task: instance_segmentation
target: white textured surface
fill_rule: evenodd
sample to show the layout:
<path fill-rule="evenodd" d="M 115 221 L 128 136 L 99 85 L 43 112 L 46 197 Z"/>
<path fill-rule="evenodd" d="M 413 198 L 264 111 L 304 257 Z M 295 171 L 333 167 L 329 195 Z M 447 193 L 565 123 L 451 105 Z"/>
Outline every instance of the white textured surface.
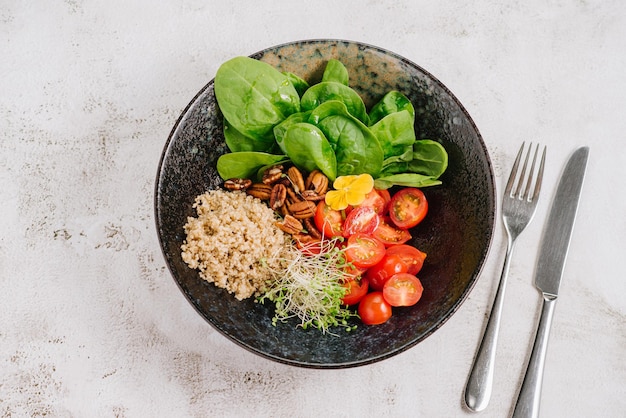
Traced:
<path fill-rule="evenodd" d="M 430 1 L 267 1 L 211 2 L 197 0 L 129 1 L 1 1 L 0 6 L 0 381 L 0 417 L 45 416 L 63 417 L 342 416 L 456 417 L 473 415 L 462 407 L 462 391 L 495 288 L 504 252 L 503 227 L 498 223 L 492 252 L 481 278 L 460 311 L 431 337 L 407 352 L 371 366 L 347 370 L 315 371 L 275 364 L 237 347 L 204 323 L 180 293 L 165 266 L 157 243 L 152 210 L 153 188 L 159 156 L 173 123 L 194 94 L 211 79 L 220 63 L 235 55 L 246 55 L 275 44 L 306 38 L 343 38 L 374 44 L 410 58 L 444 82 L 468 109 L 485 138 L 500 189 L 521 141 L 534 139 L 548 145 L 548 166 L 537 217 L 519 240 L 507 292 L 493 398 L 483 417 L 507 417 L 514 401 L 535 328 L 541 300 L 530 283 L 542 225 L 562 165 L 575 146 L 590 145 L 590 163 L 550 341 L 542 402 L 542 417 L 623 417 L 626 410 L 626 280 L 619 258 L 624 257 L 626 229 L 626 155 L 623 144 L 626 137 L 626 4 L 622 0 Z"/>

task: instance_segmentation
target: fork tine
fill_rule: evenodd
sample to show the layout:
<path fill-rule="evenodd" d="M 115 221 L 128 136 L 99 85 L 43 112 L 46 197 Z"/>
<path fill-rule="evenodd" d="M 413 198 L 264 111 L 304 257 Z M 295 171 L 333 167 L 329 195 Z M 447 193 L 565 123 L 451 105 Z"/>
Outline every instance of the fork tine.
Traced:
<path fill-rule="evenodd" d="M 528 201 L 532 201 L 533 195 L 530 195 L 530 191 L 532 183 L 534 170 L 536 163 L 539 148 L 539 144 L 536 144 L 535 150 L 530 168 L 530 170 L 526 179 L 526 186 L 523 193 L 520 191 L 519 199 L 520 198 Z M 531 148 L 529 147 L 527 158 L 527 162 L 529 156 L 531 152 Z M 520 186 L 523 179 L 520 177 Z"/>
<path fill-rule="evenodd" d="M 513 197 L 514 193 L 512 193 L 512 189 L 515 182 L 517 171 L 521 157 L 525 145 L 524 141 L 519 150 L 515 160 L 508 180 L 505 189 L 505 195 L 510 195 L 508 196 Z"/>
<path fill-rule="evenodd" d="M 545 165 L 546 153 L 546 146 L 544 146 L 544 147 L 540 164 L 536 180 L 535 187 L 532 196 L 528 199 L 532 200 L 539 196 L 539 193 L 541 189 L 542 179 Z"/>
<path fill-rule="evenodd" d="M 525 177 L 526 171 L 528 164 L 532 148 L 532 141 L 528 147 L 521 173 L 520 173 L 515 191 L 513 192 L 513 196 L 523 200 L 523 188 Z"/>

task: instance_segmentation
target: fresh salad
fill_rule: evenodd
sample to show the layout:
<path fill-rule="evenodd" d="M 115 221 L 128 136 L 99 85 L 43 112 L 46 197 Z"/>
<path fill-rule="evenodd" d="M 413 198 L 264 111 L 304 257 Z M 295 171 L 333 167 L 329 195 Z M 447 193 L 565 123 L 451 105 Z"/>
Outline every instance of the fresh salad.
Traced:
<path fill-rule="evenodd" d="M 359 94 L 349 86 L 349 73 L 338 59 L 327 62 L 321 81 L 311 85 L 296 74 L 281 72 L 266 63 L 246 57 L 235 57 L 219 67 L 214 83 L 215 94 L 224 119 L 224 137 L 230 152 L 218 158 L 217 170 L 228 190 L 241 190 L 266 202 L 277 214 L 276 226 L 292 235 L 293 249 L 259 301 L 275 303 L 276 311 L 274 322 L 297 316 L 304 328 L 312 326 L 325 332 L 334 326 L 352 329 L 348 318 L 358 316 L 365 325 L 382 324 L 391 317 L 393 310 L 417 304 L 424 288 L 417 276 L 427 255 L 407 244 L 419 223 L 427 216 L 428 204 L 422 188 L 441 184 L 439 178 L 447 168 L 448 154 L 437 140 L 417 139 L 414 128 L 415 110 L 410 100 L 399 91 L 390 91 L 368 111 Z"/>

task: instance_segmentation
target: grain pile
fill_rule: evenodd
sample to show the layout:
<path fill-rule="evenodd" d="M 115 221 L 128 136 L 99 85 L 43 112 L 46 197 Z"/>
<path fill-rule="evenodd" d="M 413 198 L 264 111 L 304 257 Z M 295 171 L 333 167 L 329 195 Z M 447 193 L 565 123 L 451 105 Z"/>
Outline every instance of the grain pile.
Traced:
<path fill-rule="evenodd" d="M 274 212 L 259 200 L 247 195 L 243 192 L 228 192 L 221 190 L 211 190 L 197 197 L 194 206 L 198 217 L 189 217 L 184 227 L 186 239 L 181 247 L 183 260 L 193 269 L 198 269 L 200 277 L 233 294 L 239 300 L 260 295 L 265 289 L 265 282 L 271 278 L 269 270 L 279 267 L 273 264 L 288 247 L 289 238 L 274 225 Z M 271 265 L 265 266 L 268 261 Z"/>

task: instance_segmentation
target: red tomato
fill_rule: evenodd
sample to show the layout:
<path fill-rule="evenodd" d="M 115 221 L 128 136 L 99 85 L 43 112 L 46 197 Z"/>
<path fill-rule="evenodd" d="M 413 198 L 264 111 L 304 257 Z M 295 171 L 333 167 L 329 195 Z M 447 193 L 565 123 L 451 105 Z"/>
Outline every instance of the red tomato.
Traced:
<path fill-rule="evenodd" d="M 367 270 L 367 268 L 363 268 L 352 265 L 346 265 L 343 269 L 345 274 L 348 278 L 353 279 L 357 278 L 363 275 Z"/>
<path fill-rule="evenodd" d="M 367 278 L 363 277 L 359 279 L 351 279 L 347 281 L 343 284 L 346 289 L 346 293 L 342 299 L 342 303 L 345 305 L 354 305 L 360 302 L 363 297 L 367 294 L 369 286 L 369 282 Z"/>
<path fill-rule="evenodd" d="M 362 206 L 356 208 L 349 213 L 343 225 L 343 236 L 347 238 L 356 233 L 370 234 L 375 230 L 379 223 L 379 218 L 377 213 L 372 207 L 366 206 Z"/>
<path fill-rule="evenodd" d="M 412 306 L 418 302 L 422 295 L 423 287 L 419 279 L 414 275 L 406 273 L 400 273 L 391 277 L 385 284 L 382 292 L 384 298 L 390 305 L 395 307 L 406 306 Z"/>
<path fill-rule="evenodd" d="M 416 248 L 405 244 L 401 244 L 403 245 L 398 245 L 389 247 L 386 252 L 387 255 L 396 254 L 403 258 L 408 267 L 408 273 L 415 275 L 420 271 L 423 265 L 425 259 L 427 255 Z"/>
<path fill-rule="evenodd" d="M 392 315 L 392 306 L 383 298 L 383 293 L 379 291 L 377 291 L 366 294 L 360 302 L 357 310 L 362 322 L 367 325 L 377 325 L 386 322 Z"/>
<path fill-rule="evenodd" d="M 342 235 L 343 225 L 343 217 L 341 212 L 333 209 L 322 200 L 318 204 L 314 218 L 314 222 L 318 230 L 322 232 L 325 237 L 333 237 Z"/>
<path fill-rule="evenodd" d="M 416 188 L 404 188 L 397 192 L 391 199 L 389 206 L 389 215 L 393 223 L 400 228 L 407 229 L 415 226 L 424 219 L 428 210 L 428 203 L 422 191 Z"/>
<path fill-rule="evenodd" d="M 385 211 L 388 202 L 383 195 L 381 195 L 380 190 L 372 189 L 366 196 L 364 201 L 360 204 L 355 206 L 355 208 L 360 207 L 368 206 L 373 208 L 377 214 L 382 215 Z"/>
<path fill-rule="evenodd" d="M 382 219 L 381 219 L 378 226 L 374 231 L 372 235 L 381 241 L 387 247 L 394 245 L 403 244 L 411 239 L 411 235 L 409 231 L 405 229 L 401 229 L 389 224 Z"/>
<path fill-rule="evenodd" d="M 345 253 L 347 261 L 352 263 L 354 266 L 362 268 L 368 268 L 378 263 L 385 256 L 385 248 L 383 244 L 375 238 L 361 233 L 357 233 L 349 237 Z"/>
<path fill-rule="evenodd" d="M 391 199 L 391 196 L 389 190 L 385 189 L 380 190 L 376 189 L 380 196 L 382 197 L 385 202 L 385 207 L 383 213 L 383 214 L 387 212 L 388 210 L 388 206 Z"/>
<path fill-rule="evenodd" d="M 397 254 L 386 254 L 380 262 L 369 268 L 365 274 L 365 276 L 369 281 L 371 289 L 382 291 L 387 280 L 394 275 L 398 273 L 406 273 L 408 270 L 408 266 L 402 257 Z"/>

